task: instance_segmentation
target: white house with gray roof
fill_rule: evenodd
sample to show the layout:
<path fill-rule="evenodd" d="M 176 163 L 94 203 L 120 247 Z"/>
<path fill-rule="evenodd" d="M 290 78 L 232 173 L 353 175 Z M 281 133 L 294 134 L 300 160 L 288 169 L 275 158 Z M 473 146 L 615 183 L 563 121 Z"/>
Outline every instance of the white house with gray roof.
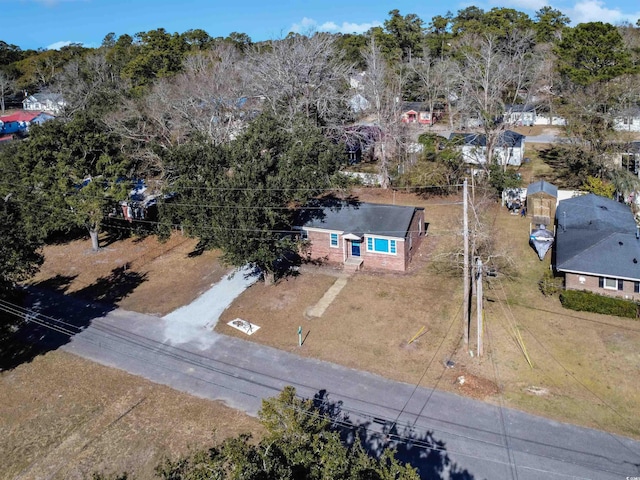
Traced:
<path fill-rule="evenodd" d="M 507 130 L 499 133 L 493 147 L 493 155 L 496 161 L 500 165 L 506 165 L 519 166 L 523 162 L 525 147 L 525 136 L 511 130 Z M 471 164 L 481 164 L 483 165 L 487 163 L 487 139 L 486 135 L 478 133 L 451 133 L 448 139 L 454 141 L 460 150 L 465 162 Z"/>
<path fill-rule="evenodd" d="M 54 114 L 59 114 L 65 108 L 66 104 L 62 95 L 55 93 L 38 93 L 27 96 L 23 101 L 23 110 L 32 111 L 41 111 L 50 112 Z"/>

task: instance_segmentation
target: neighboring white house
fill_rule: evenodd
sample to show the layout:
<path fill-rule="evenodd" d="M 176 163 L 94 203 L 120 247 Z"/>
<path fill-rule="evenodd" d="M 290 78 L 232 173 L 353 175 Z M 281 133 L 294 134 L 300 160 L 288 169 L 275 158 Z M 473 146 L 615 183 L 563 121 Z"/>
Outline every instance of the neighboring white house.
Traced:
<path fill-rule="evenodd" d="M 640 132 L 640 107 L 633 107 L 626 110 L 619 115 L 614 118 L 614 130 L 621 131 Z"/>
<path fill-rule="evenodd" d="M 493 154 L 499 165 L 508 165 L 517 166 L 521 165 L 524 157 L 525 143 L 525 136 L 511 130 L 507 130 L 500 133 L 494 145 Z M 485 134 L 469 133 L 452 133 L 448 139 L 457 142 L 466 163 L 475 164 L 483 164 L 487 163 L 487 143 Z"/>
<path fill-rule="evenodd" d="M 640 176 L 640 140 L 635 142 L 631 142 L 627 144 L 622 148 L 620 153 L 614 154 L 611 156 L 615 165 L 624 169 L 637 176 Z"/>
<path fill-rule="evenodd" d="M 351 76 L 349 79 L 349 83 L 351 88 L 359 91 L 363 88 L 363 84 L 366 74 L 367 73 L 363 71 Z"/>
<path fill-rule="evenodd" d="M 541 113 L 536 113 L 535 125 L 560 126 L 566 126 L 566 120 L 564 117 Z"/>
<path fill-rule="evenodd" d="M 533 105 L 525 104 L 509 104 L 505 106 L 505 112 L 503 116 L 503 121 L 507 124 L 513 126 L 533 126 L 536 121 L 536 110 Z"/>
<path fill-rule="evenodd" d="M 66 104 L 61 94 L 49 93 L 37 93 L 26 97 L 23 101 L 23 110 L 32 111 L 44 111 L 58 114 L 62 111 Z"/>

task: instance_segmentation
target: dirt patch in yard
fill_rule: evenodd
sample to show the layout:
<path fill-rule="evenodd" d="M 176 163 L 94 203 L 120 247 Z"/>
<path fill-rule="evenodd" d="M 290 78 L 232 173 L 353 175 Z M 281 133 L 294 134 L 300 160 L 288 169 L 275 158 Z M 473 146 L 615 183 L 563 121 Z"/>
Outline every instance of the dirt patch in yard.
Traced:
<path fill-rule="evenodd" d="M 57 351 L 36 357 L 33 361 L 0 374 L 0 456 L 2 463 L 0 478 L 41 478 L 72 479 L 89 478 L 92 472 L 119 473 L 126 471 L 140 479 L 155 478 L 152 471 L 164 456 L 174 458 L 192 448 L 206 448 L 215 441 L 244 432 L 253 432 L 258 436 L 262 430 L 257 420 L 217 403 L 197 398 L 119 371 L 102 366 L 61 351 Z M 122 308 L 160 316 L 190 302 L 219 280 L 229 270 L 218 261 L 220 253 L 215 251 L 192 255 L 197 241 L 177 234 L 162 244 L 153 237 L 124 239 L 107 244 L 97 252 L 91 251 L 89 239 L 44 247 L 45 263 L 30 284 L 56 289 L 71 295 L 118 304 Z"/>

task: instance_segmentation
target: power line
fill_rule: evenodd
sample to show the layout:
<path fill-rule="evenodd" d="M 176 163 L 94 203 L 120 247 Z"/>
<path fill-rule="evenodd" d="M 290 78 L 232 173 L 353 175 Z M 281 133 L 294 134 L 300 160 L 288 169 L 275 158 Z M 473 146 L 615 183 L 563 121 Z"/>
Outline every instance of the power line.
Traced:
<path fill-rule="evenodd" d="M 175 187 L 169 182 L 146 180 L 144 182 L 155 183 L 158 185 L 162 185 L 172 193 L 180 193 L 184 191 L 193 190 L 230 191 L 237 191 L 280 192 L 287 191 L 310 192 L 316 192 L 319 190 L 325 193 L 350 191 L 351 187 L 279 187 L 268 187 L 258 184 L 251 187 L 238 187 L 207 185 L 201 185 L 204 181 L 195 182 L 191 185 L 181 180 L 179 186 Z M 402 190 L 429 190 L 458 189 L 463 184 L 455 184 L 451 185 L 415 185 L 402 187 L 398 186 L 390 187 L 387 191 Z M 121 185 L 134 187 L 138 185 L 138 181 L 130 180 L 121 181 L 117 180 L 102 180 L 95 176 L 97 182 L 103 185 Z M 8 185 L 15 188 L 22 188 L 29 189 L 34 187 L 27 185 L 10 182 L 0 182 L 0 185 Z M 69 190 L 69 193 L 77 193 L 80 189 L 75 192 Z M 13 173 L 20 174 L 20 172 L 5 172 L 6 173 Z M 362 188 L 368 188 L 363 185 Z M 362 187 L 358 185 L 355 187 Z"/>
<path fill-rule="evenodd" d="M 113 336 L 128 344 L 210 371 L 275 391 L 280 391 L 269 385 L 250 378 L 225 371 L 211 365 L 211 361 L 232 367 L 241 371 L 248 372 L 250 376 L 261 375 L 275 380 L 282 383 L 287 384 L 286 380 L 233 364 L 227 364 L 219 360 L 214 360 L 178 347 L 168 346 L 155 340 L 112 326 L 94 324 L 93 328 L 100 334 Z M 0 309 L 21 318 L 26 315 L 27 321 L 70 337 L 81 332 L 81 328 L 57 318 L 45 315 L 9 302 L 0 299 Z M 439 452 L 446 452 L 475 459 L 487 460 L 494 463 L 507 465 L 499 460 L 476 456 L 469 453 L 441 448 L 405 435 L 394 434 L 392 439 L 427 450 Z M 185 375 L 221 388 L 237 392 L 254 398 L 258 397 L 241 389 L 232 388 L 212 381 L 190 375 L 182 370 L 176 370 L 164 364 L 158 366 L 169 371 Z M 342 409 L 347 413 L 353 413 L 365 418 L 385 420 L 385 424 L 392 425 L 392 420 L 365 411 L 352 408 Z M 98 340 L 94 340 L 85 337 L 84 340 L 98 346 L 132 358 L 140 358 L 129 349 L 123 351 L 114 349 L 105 345 Z M 501 445 L 478 438 L 443 430 L 443 432 L 474 442 L 495 446 Z M 336 421 L 346 428 L 359 428 L 377 436 L 379 432 L 365 426 L 360 426 L 344 421 Z M 584 463 L 583 465 L 606 472 L 617 473 L 600 467 L 599 463 L 591 464 Z M 391 408 L 359 399 L 354 399 L 377 408 Z M 522 468 L 540 472 L 553 473 L 546 470 L 523 466 Z M 490 433 L 464 425 L 466 429 L 478 430 L 478 434 Z M 529 453 L 542 458 L 554 458 L 543 455 Z M 407 426 L 407 431 L 415 430 L 415 422 L 413 427 Z M 307 389 L 314 390 L 309 385 L 299 385 Z M 427 426 L 418 425 L 425 430 L 430 430 Z M 448 422 L 453 425 L 464 426 L 453 422 Z M 53 321 L 56 325 L 48 323 Z"/>
<path fill-rule="evenodd" d="M 624 416 L 619 412 L 605 400 L 594 392 L 582 382 L 559 360 L 556 357 L 524 324 L 523 327 L 529 334 L 560 367 L 568 375 L 581 387 L 603 404 L 607 408 L 624 421 L 627 426 L 633 429 L 634 427 L 625 416 Z M 591 419 L 597 424 L 600 429 L 609 435 L 624 448 L 628 450 L 631 453 L 636 454 L 638 453 L 631 450 L 614 436 L 607 432 L 594 416 L 590 415 Z M 498 281 L 501 286 L 504 297 L 504 302 L 507 306 L 511 315 L 515 318 L 512 311 L 502 282 L 498 278 Z M 541 369 L 540 369 L 544 376 L 550 381 L 555 384 L 548 373 Z M 502 305 L 503 301 L 498 298 L 498 302 Z"/>
<path fill-rule="evenodd" d="M 130 345 L 187 363 L 191 365 L 250 383 L 274 391 L 279 391 L 265 383 L 225 371 L 211 364 L 211 359 L 178 347 L 169 347 L 155 340 L 116 327 L 97 324 L 92 327 L 100 334 L 113 336 Z M 81 332 L 82 328 L 56 318 L 41 314 L 9 302 L 0 300 L 0 309 L 17 316 L 27 315 L 27 321 L 70 337 Z M 406 435 L 393 434 L 393 440 L 428 450 L 443 452 L 447 450 Z M 114 350 L 98 340 L 93 340 L 85 337 L 85 341 L 113 351 L 121 355 L 139 358 L 131 349 L 119 350 Z M 202 381 L 214 386 L 237 392 L 255 398 L 259 397 L 242 389 L 233 388 L 198 377 L 198 381 Z M 237 365 L 225 364 L 238 370 L 248 372 L 250 376 L 261 375 L 286 383 L 286 380 L 281 379 Z M 378 431 L 365 426 L 354 425 L 350 422 L 336 421 L 345 428 L 358 428 L 374 435 L 379 435 Z M 473 442 L 496 446 L 500 445 L 477 438 L 448 431 L 447 433 Z M 377 419 L 382 417 L 358 409 L 350 408 L 342 410 L 348 413 L 354 413 L 364 418 Z M 488 460 L 494 463 L 505 464 L 502 461 L 475 456 L 465 452 L 448 450 L 448 452 L 476 459 Z M 184 370 L 176 370 L 162 363 L 161 368 L 184 375 Z M 354 399 L 377 408 L 384 406 L 359 399 Z M 384 418 L 385 424 L 390 425 L 393 420 Z M 416 424 L 411 427 L 407 426 L 407 431 L 414 431 Z M 426 430 L 430 427 L 420 425 L 419 427 Z M 300 385 L 306 388 L 313 390 L 309 385 Z M 218 360 L 212 360 L 216 363 L 226 364 Z"/>

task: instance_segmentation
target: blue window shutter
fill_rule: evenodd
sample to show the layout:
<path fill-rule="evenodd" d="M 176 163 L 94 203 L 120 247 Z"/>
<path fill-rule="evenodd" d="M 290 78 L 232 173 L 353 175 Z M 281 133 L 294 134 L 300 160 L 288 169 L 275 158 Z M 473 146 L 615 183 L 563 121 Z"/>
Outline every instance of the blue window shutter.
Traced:
<path fill-rule="evenodd" d="M 373 251 L 373 238 L 371 237 L 367 237 L 367 250 L 369 251 Z"/>
<path fill-rule="evenodd" d="M 634 293 L 640 293 L 640 283 L 639 281 L 635 281 L 634 284 Z"/>
<path fill-rule="evenodd" d="M 604 279 L 603 277 L 599 277 L 599 286 L 600 288 L 604 288 Z"/>
<path fill-rule="evenodd" d="M 618 290 L 621 291 L 623 290 L 624 286 L 624 281 L 622 279 L 618 279 Z"/>
<path fill-rule="evenodd" d="M 390 253 L 395 254 L 396 254 L 396 242 L 395 240 L 391 240 L 390 243 Z"/>

